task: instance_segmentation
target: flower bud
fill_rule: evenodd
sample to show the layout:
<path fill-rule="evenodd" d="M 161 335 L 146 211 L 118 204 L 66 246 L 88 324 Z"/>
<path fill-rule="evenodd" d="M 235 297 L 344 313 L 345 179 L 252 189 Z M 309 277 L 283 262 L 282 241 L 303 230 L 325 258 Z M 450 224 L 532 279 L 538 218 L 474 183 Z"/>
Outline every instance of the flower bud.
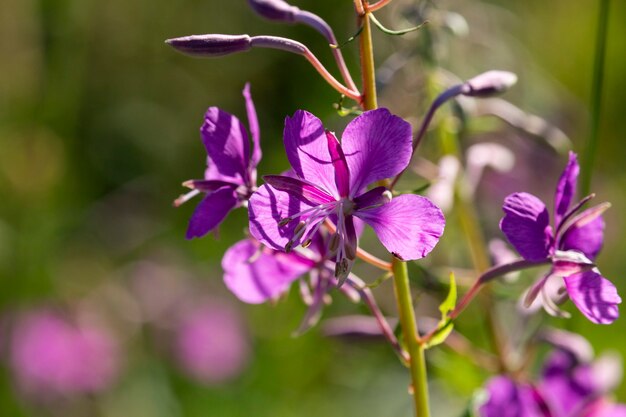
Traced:
<path fill-rule="evenodd" d="M 502 94 L 517 82 L 517 77 L 514 73 L 505 71 L 492 70 L 481 74 L 467 81 L 463 85 L 463 90 L 461 94 L 467 96 L 484 98 Z"/>
<path fill-rule="evenodd" d="M 194 35 L 166 40 L 166 43 L 183 53 L 194 56 L 205 57 L 217 57 L 234 53 L 248 51 L 252 46 L 251 38 L 247 35 L 233 35 L 211 34 L 205 35 Z"/>
<path fill-rule="evenodd" d="M 282 0 L 248 0 L 250 7 L 258 14 L 265 18 L 270 20 L 287 22 L 291 23 L 295 23 L 295 15 L 299 12 L 298 8 L 289 4 Z"/>

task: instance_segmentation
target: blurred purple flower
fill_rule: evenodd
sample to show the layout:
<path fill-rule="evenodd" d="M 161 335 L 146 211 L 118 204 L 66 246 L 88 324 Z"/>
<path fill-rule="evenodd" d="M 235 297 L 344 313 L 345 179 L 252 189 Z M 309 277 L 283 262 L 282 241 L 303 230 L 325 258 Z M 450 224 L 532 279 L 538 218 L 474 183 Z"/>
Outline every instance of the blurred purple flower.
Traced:
<path fill-rule="evenodd" d="M 13 331 L 10 349 L 11 366 L 19 387 L 29 394 L 42 398 L 59 395 L 66 395 L 99 392 L 110 386 L 119 372 L 119 350 L 116 342 L 110 333 L 93 324 L 71 323 L 64 317 L 51 311 L 42 310 L 29 313 L 17 320 Z"/>
<path fill-rule="evenodd" d="M 422 258 L 432 250 L 443 232 L 444 218 L 441 210 L 426 198 L 415 195 L 402 195 L 392 199 L 391 194 L 384 186 L 365 191 L 369 184 L 397 175 L 407 166 L 412 154 L 412 138 L 410 125 L 384 108 L 363 113 L 348 124 L 342 136 L 342 144 L 331 132 L 325 131 L 320 119 L 301 109 L 285 121 L 284 140 L 286 152 L 297 178 L 282 176 L 265 176 L 265 184 L 251 196 L 249 209 L 250 231 L 254 237 L 274 250 L 288 251 L 301 244 L 305 246 L 327 218 L 336 219 L 336 233 L 330 240 L 331 252 L 336 253 L 335 275 L 341 283 L 347 278 L 356 257 L 357 239 L 354 223 L 354 216 L 373 227 L 383 245 L 398 258 L 409 260 Z"/>
<path fill-rule="evenodd" d="M 210 107 L 205 114 L 205 121 L 201 128 L 201 136 L 207 152 L 207 167 L 203 180 L 188 180 L 183 184 L 193 190 L 175 201 L 175 205 L 180 205 L 201 192 L 207 194 L 196 208 L 191 218 L 186 235 L 188 239 L 202 236 L 219 226 L 231 210 L 244 204 L 256 188 L 256 168 L 261 158 L 260 133 L 255 107 L 250 95 L 250 85 L 246 84 L 243 93 L 246 103 L 250 131 L 252 138 L 252 150 L 250 150 L 250 140 L 244 127 L 238 118 L 216 107 Z"/>
<path fill-rule="evenodd" d="M 480 407 L 480 417 L 619 417 L 626 416 L 626 406 L 610 402 L 605 397 L 614 386 L 607 386 L 603 381 L 615 379 L 609 373 L 615 372 L 615 369 L 604 368 L 602 372 L 597 372 L 597 367 L 595 363 L 586 362 L 566 347 L 552 352 L 544 364 L 540 381 L 536 383 L 515 381 L 507 376 L 496 376 L 487 383 L 486 389 L 489 396 L 487 402 Z"/>
<path fill-rule="evenodd" d="M 591 197 L 587 197 L 572 207 L 572 201 L 575 193 L 579 167 L 576 155 L 571 151 L 568 163 L 558 183 L 555 195 L 554 227 L 551 227 L 548 211 L 544 203 L 532 194 L 524 193 L 514 193 L 505 198 L 503 209 L 505 215 L 500 224 L 501 230 L 523 258 L 532 261 L 550 260 L 552 264 L 550 272 L 534 284 L 526 296 L 525 304 L 529 305 L 544 288 L 549 276 L 563 276 L 566 291 L 569 297 L 580 311 L 592 322 L 602 324 L 612 323 L 619 315 L 618 305 L 621 301 L 614 285 L 600 274 L 593 262 L 601 248 L 603 241 L 604 221 L 601 216 L 608 204 L 601 204 L 580 212 L 581 208 Z"/>
<path fill-rule="evenodd" d="M 185 372 L 200 382 L 211 384 L 218 384 L 234 378 L 241 373 L 248 361 L 250 354 L 250 348 L 245 328 L 239 315 L 235 309 L 229 305 L 215 300 L 211 300 L 192 307 L 181 314 L 174 338 L 175 348 L 174 353 L 179 364 Z"/>

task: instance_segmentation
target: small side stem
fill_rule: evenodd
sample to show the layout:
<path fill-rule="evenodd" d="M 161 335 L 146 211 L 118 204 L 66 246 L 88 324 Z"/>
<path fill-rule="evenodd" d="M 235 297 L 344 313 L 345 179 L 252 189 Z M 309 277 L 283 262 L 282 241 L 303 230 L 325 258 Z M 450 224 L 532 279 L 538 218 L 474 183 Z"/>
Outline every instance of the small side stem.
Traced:
<path fill-rule="evenodd" d="M 390 3 L 391 3 L 392 0 L 379 0 L 379 1 L 373 4 L 368 6 L 367 10 L 370 12 L 373 12 L 378 10 L 384 7 Z"/>
<path fill-rule="evenodd" d="M 331 74 L 327 70 L 314 54 L 313 54 L 307 49 L 304 56 L 313 66 L 324 79 L 335 89 L 342 94 L 358 102 L 362 101 L 361 100 L 361 96 L 358 91 L 354 91 L 345 86 L 341 83 Z"/>

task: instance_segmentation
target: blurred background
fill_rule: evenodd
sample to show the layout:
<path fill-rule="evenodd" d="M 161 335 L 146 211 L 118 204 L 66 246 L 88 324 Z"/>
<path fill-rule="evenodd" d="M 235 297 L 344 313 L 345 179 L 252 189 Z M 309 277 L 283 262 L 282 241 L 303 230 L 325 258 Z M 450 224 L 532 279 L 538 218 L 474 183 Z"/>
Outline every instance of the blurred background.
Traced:
<path fill-rule="evenodd" d="M 219 236 L 185 241 L 185 229 L 195 201 L 174 209 L 171 202 L 184 191 L 181 181 L 202 176 L 206 157 L 198 132 L 206 107 L 216 105 L 246 120 L 241 89 L 249 80 L 260 120 L 264 156 L 259 174 L 277 173 L 287 168 L 281 140 L 284 117 L 303 107 L 340 132 L 347 122 L 331 106 L 340 98 L 301 57 L 264 49 L 213 60 L 192 59 L 177 53 L 162 42 L 171 37 L 207 33 L 280 35 L 304 42 L 336 74 L 325 40 L 309 28 L 265 22 L 248 8 L 246 1 L 186 0 L 1 0 L 0 7 L 0 400 L 1 416 L 321 416 L 409 416 L 408 375 L 385 343 L 376 339 L 326 338 L 323 323 L 298 338 L 291 337 L 306 310 L 295 291 L 273 304 L 252 306 L 241 303 L 224 288 L 220 264 L 222 253 L 241 237 L 247 221 L 244 209 L 234 212 L 221 227 Z M 511 150 L 516 162 L 507 173 L 487 168 L 475 196 L 486 237 L 503 238 L 497 228 L 503 196 L 515 191 L 530 191 L 551 204 L 555 184 L 566 160 L 567 137 L 580 152 L 589 135 L 589 113 L 597 8 L 597 1 L 438 1 L 396 0 L 377 16 L 393 29 L 420 24 L 426 16 L 431 22 L 426 29 L 397 38 L 375 32 L 381 104 L 417 125 L 436 86 L 425 82 L 434 71 L 444 79 L 467 78 L 492 68 L 518 73 L 520 83 L 504 98 L 528 114 L 540 115 L 542 121 L 514 127 L 497 118 L 472 119 L 472 102 L 457 110 L 455 118 L 464 123 L 462 149 L 479 142 L 496 142 Z M 597 262 L 624 295 L 626 228 L 622 214 L 626 204 L 622 117 L 626 102 L 626 1 L 611 2 L 603 107 L 593 187 L 600 201 L 611 201 L 605 247 Z M 429 352 L 434 416 L 457 416 L 489 373 L 444 348 Z M 570 320 L 541 318 L 544 322 L 586 335 L 597 353 L 612 350 L 626 356 L 626 322 L 623 318 L 611 326 L 594 326 L 576 311 Z M 351 1 L 294 0 L 293 4 L 326 18 L 341 42 L 357 32 Z M 426 263 L 445 282 L 450 265 L 461 270 L 470 266 L 466 249 L 455 238 L 455 217 L 451 213 L 445 238 Z M 457 329 L 484 346 L 484 336 L 475 305 L 465 313 Z M 435 317 L 440 288 L 421 279 L 419 310 Z M 338 296 L 324 314 L 328 318 L 367 311 Z M 392 289 L 387 282 L 375 290 L 384 312 L 394 316 Z M 358 50 L 355 42 L 343 48 L 350 68 L 357 79 Z M 505 309 L 514 310 L 515 298 L 498 282 L 495 291 Z M 519 278 L 516 295 L 534 279 L 535 271 Z M 437 164 L 437 151 L 427 144 L 423 157 Z M 416 176 L 405 179 L 406 188 L 416 188 L 425 182 Z M 626 401 L 626 385 L 620 386 L 616 398 Z M 364 267 L 363 279 L 374 279 Z"/>

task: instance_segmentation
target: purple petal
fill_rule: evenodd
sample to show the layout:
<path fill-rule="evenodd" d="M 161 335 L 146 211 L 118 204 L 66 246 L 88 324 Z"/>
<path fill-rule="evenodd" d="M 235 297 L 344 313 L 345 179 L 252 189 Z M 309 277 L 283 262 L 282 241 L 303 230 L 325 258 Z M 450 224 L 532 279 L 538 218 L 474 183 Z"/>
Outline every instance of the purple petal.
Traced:
<path fill-rule="evenodd" d="M 567 291 L 571 299 L 578 309 L 591 321 L 598 324 L 610 324 L 619 317 L 618 305 L 622 302 L 614 285 L 595 271 L 589 271 L 583 273 L 575 274 L 568 277 L 564 278 Z"/>
<path fill-rule="evenodd" d="M 189 180 L 182 183 L 185 187 L 207 193 L 215 191 L 220 188 L 227 186 L 237 187 L 237 185 L 226 181 L 216 180 Z"/>
<path fill-rule="evenodd" d="M 443 232 L 445 224 L 445 220 L 442 211 L 425 197 L 409 194 L 393 198 L 389 203 L 371 209 L 357 211 L 353 214 L 360 218 L 374 229 L 378 237 L 387 250 L 399 258 L 405 260 L 413 260 L 423 258 L 434 248 Z"/>
<path fill-rule="evenodd" d="M 352 196 L 360 194 L 363 189 L 373 182 L 392 177 L 401 172 L 409 163 L 412 153 L 412 141 L 411 124 L 392 114 L 387 109 L 382 108 L 365 112 L 350 122 L 343 133 L 342 138 L 342 147 L 346 157 L 350 173 L 350 190 Z"/>
<path fill-rule="evenodd" d="M 602 217 L 596 217 L 594 220 L 581 226 L 574 224 L 564 233 L 559 246 L 564 250 L 578 250 L 592 260 L 596 258 L 603 245 L 603 239 L 605 223 Z"/>
<path fill-rule="evenodd" d="M 577 415 L 573 412 L 579 409 L 591 398 L 596 394 L 595 385 L 592 379 L 592 368 L 587 364 L 579 363 L 576 357 L 570 352 L 562 350 L 555 350 L 547 359 L 543 366 L 541 383 L 540 388 L 546 402 L 555 416 L 566 416 Z"/>
<path fill-rule="evenodd" d="M 211 180 L 223 180 L 240 183 L 249 183 L 248 167 L 250 154 L 248 134 L 238 118 L 216 107 L 210 107 L 205 114 L 205 120 L 201 128 L 201 136 L 207 152 L 207 170 L 204 178 Z"/>
<path fill-rule="evenodd" d="M 571 204 L 573 198 L 576 192 L 577 180 L 579 173 L 579 167 L 576 154 L 570 151 L 569 156 L 569 161 L 562 174 L 557 185 L 555 196 L 555 225 L 559 224 L 563 216 L 567 211 Z"/>
<path fill-rule="evenodd" d="M 233 186 L 226 186 L 206 195 L 196 208 L 190 220 L 186 235 L 187 239 L 203 236 L 218 226 L 232 209 L 236 208 L 238 204 L 238 198 Z"/>
<path fill-rule="evenodd" d="M 541 260 L 546 258 L 549 254 L 549 249 L 551 244 L 551 240 L 549 230 L 549 214 L 544 204 L 536 197 L 527 193 L 515 193 L 506 197 L 504 202 L 503 209 L 505 216 L 500 223 L 500 228 L 510 242 L 520 254 L 524 258 L 528 260 Z"/>
<path fill-rule="evenodd" d="M 227 287 L 242 301 L 254 304 L 262 303 L 285 292 L 293 281 L 309 271 L 314 267 L 315 263 L 295 253 L 287 253 L 269 251 L 260 249 L 258 243 L 250 239 L 239 241 L 225 252 L 222 262 L 222 266 L 224 270 L 224 281 Z"/>
<path fill-rule="evenodd" d="M 373 206 L 377 206 L 388 203 L 391 199 L 391 194 L 386 187 L 381 186 L 372 189 L 354 198 L 353 200 L 355 204 L 355 210 L 365 210 L 369 208 L 373 208 Z"/>
<path fill-rule="evenodd" d="M 626 405 L 622 404 L 613 404 L 605 401 L 600 405 L 594 409 L 592 413 L 587 416 L 589 417 L 626 417 Z"/>
<path fill-rule="evenodd" d="M 317 205 L 334 201 L 337 201 L 335 199 L 313 185 L 298 179 L 286 176 L 269 175 L 262 178 L 275 189 L 286 192 L 306 201 L 309 205 Z"/>
<path fill-rule="evenodd" d="M 285 121 L 284 136 L 284 144 L 288 159 L 293 169 L 300 178 L 318 186 L 333 197 L 339 197 L 335 183 L 335 172 L 329 152 L 325 131 L 321 121 L 312 114 L 298 109 L 292 118 L 287 117 Z"/>
<path fill-rule="evenodd" d="M 335 183 L 341 197 L 347 197 L 349 193 L 350 179 L 350 175 L 344 153 L 339 142 L 333 133 L 329 131 L 326 131 L 328 149 L 335 172 Z"/>
<path fill-rule="evenodd" d="M 278 190 L 266 184 L 258 189 L 251 197 L 249 201 L 249 226 L 251 234 L 258 240 L 267 246 L 274 249 L 284 251 L 285 247 L 294 236 L 296 227 L 298 226 L 298 220 L 292 221 L 283 226 L 279 225 L 282 220 L 288 218 L 297 213 L 314 206 L 307 203 L 307 201 L 297 197 L 287 192 Z M 309 229 L 313 227 L 320 221 L 311 223 Z M 300 220 L 306 220 L 308 216 L 304 214 Z"/>
<path fill-rule="evenodd" d="M 250 93 L 250 83 L 246 83 L 243 91 L 243 95 L 245 100 L 249 128 L 252 138 L 252 142 L 253 146 L 250 164 L 251 170 L 255 170 L 262 156 L 262 153 L 260 145 L 260 130 L 255 106 Z"/>
<path fill-rule="evenodd" d="M 480 417 L 543 417 L 544 413 L 540 412 L 538 395 L 530 385 L 524 384 L 517 384 L 509 378 L 504 376 L 497 376 L 490 379 L 487 384 L 486 389 L 488 396 L 487 402 L 482 405 L 479 410 Z"/>

